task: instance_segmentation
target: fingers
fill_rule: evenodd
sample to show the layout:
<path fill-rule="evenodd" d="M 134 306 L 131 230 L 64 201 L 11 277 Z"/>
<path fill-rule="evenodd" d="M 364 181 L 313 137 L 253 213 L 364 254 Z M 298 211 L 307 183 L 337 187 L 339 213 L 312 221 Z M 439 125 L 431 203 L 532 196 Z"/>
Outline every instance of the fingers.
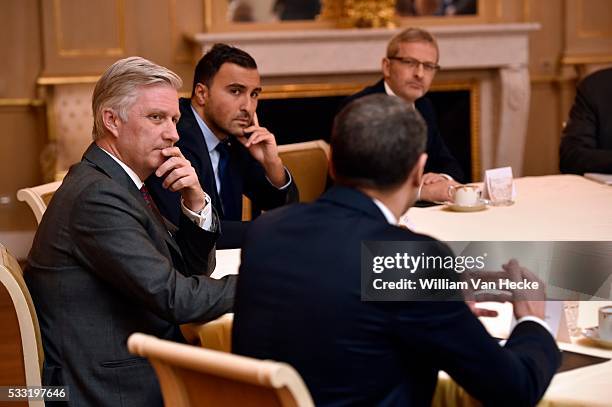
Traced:
<path fill-rule="evenodd" d="M 193 187 L 197 184 L 199 184 L 198 179 L 192 167 L 179 167 L 172 170 L 164 179 L 162 186 L 174 192 L 179 191 L 185 188 Z"/>
<path fill-rule="evenodd" d="M 174 192 L 179 191 L 185 188 L 192 188 L 199 185 L 197 174 L 189 161 L 185 158 L 177 147 L 172 147 L 161 150 L 163 155 L 169 158 L 161 164 L 154 173 L 159 177 L 163 177 L 162 186 Z"/>
<path fill-rule="evenodd" d="M 422 180 L 423 185 L 427 185 L 446 180 L 446 178 L 439 174 L 435 173 L 427 173 L 423 175 Z"/>
<path fill-rule="evenodd" d="M 490 309 L 477 307 L 475 301 L 466 301 L 466 303 L 470 309 L 473 314 L 478 317 L 494 317 L 498 316 L 498 312 L 494 310 Z"/>
<path fill-rule="evenodd" d="M 464 280 L 480 280 L 480 282 L 497 282 L 500 277 L 505 277 L 505 273 L 502 271 L 473 270 L 468 270 L 463 273 L 462 278 Z"/>
<path fill-rule="evenodd" d="M 513 300 L 513 294 L 509 291 L 477 291 L 472 294 L 471 300 L 478 302 L 499 302 L 497 303 L 509 302 Z"/>
<path fill-rule="evenodd" d="M 161 177 L 173 167 L 178 164 L 179 160 L 186 160 L 178 147 L 167 147 L 169 148 L 162 149 L 161 152 L 162 155 L 168 158 L 156 169 L 155 173 L 156 176 Z"/>
<path fill-rule="evenodd" d="M 253 116 L 253 122 L 256 127 L 260 127 L 257 114 L 256 111 Z"/>
<path fill-rule="evenodd" d="M 247 148 L 248 148 L 254 145 L 262 143 L 275 143 L 275 139 L 274 135 L 265 128 L 254 128 L 252 125 L 250 128 L 246 128 L 244 132 L 249 132 L 252 134 L 247 138 L 243 138 L 239 141 Z M 255 130 L 249 130 L 253 128 Z"/>

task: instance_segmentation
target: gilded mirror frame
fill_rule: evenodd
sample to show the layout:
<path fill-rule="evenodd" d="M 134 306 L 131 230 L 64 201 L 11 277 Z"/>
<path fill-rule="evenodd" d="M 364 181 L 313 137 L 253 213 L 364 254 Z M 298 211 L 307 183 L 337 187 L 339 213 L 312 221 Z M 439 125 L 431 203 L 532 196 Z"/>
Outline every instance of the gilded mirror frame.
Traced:
<path fill-rule="evenodd" d="M 343 16 L 346 12 L 345 8 L 346 0 L 322 0 L 322 8 L 327 10 L 326 16 L 313 21 L 306 20 L 294 21 L 264 22 L 235 22 L 227 21 L 228 0 L 203 0 L 204 6 L 204 24 L 205 32 L 226 32 L 261 31 L 292 30 L 327 29 L 340 28 L 349 28 L 350 25 Z M 473 15 L 400 17 L 396 15 L 388 27 L 403 27 L 413 25 L 423 26 L 440 25 L 456 25 L 479 24 L 494 22 L 500 20 L 502 13 L 502 0 L 478 0 L 477 14 Z M 372 0 L 374 4 L 378 0 Z"/>

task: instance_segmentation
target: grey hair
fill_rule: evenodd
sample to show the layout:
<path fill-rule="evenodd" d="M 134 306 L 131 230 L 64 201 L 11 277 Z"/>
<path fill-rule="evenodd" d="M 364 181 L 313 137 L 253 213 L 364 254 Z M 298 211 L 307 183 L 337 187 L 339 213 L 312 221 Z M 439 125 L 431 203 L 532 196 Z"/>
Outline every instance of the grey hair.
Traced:
<path fill-rule="evenodd" d="M 387 49 L 387 57 L 393 57 L 398 55 L 400 43 L 417 42 L 422 42 L 431 44 L 436 50 L 437 58 L 439 61 L 439 48 L 435 37 L 427 31 L 421 28 L 409 27 L 395 35 L 388 44 Z"/>
<path fill-rule="evenodd" d="M 160 85 L 168 85 L 179 91 L 182 85 L 182 80 L 178 75 L 168 69 L 141 57 L 134 56 L 119 60 L 109 67 L 99 79 L 95 87 L 92 98 L 92 108 L 94 120 L 92 136 L 95 141 L 104 135 L 103 110 L 109 108 L 116 111 L 120 119 L 125 123 L 128 119 L 128 111 L 137 97 L 139 88 L 147 86 Z"/>

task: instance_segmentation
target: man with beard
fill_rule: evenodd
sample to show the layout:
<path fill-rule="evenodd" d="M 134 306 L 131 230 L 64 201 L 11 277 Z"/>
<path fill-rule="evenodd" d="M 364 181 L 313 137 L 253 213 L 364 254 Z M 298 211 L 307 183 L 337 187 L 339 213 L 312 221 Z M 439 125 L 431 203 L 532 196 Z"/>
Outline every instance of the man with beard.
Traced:
<path fill-rule="evenodd" d="M 248 197 L 258 209 L 267 210 L 298 200 L 298 192 L 290 174 L 280 159 L 274 134 L 259 125 L 255 111 L 262 88 L 256 63 L 250 55 L 240 49 L 223 44 L 215 44 L 196 65 L 191 99 L 181 98 L 179 102 L 181 117 L 177 125 L 180 140 L 176 144 L 195 169 L 202 187 L 211 197 L 212 203 L 221 220 L 221 236 L 217 244 L 218 248 L 240 247 L 243 232 L 247 224 L 242 222 L 242 195 Z M 161 178 L 156 176 L 149 179 L 147 183 L 160 210 L 170 221 L 176 221 L 180 210 L 179 195 L 167 189 Z"/>

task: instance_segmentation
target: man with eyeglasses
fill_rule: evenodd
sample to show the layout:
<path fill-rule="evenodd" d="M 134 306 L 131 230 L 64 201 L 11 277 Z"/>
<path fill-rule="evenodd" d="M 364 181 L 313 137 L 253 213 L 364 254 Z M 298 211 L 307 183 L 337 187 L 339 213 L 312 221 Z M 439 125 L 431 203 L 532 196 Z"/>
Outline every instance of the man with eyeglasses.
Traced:
<path fill-rule="evenodd" d="M 348 98 L 346 104 L 356 99 L 370 94 L 381 93 L 397 96 L 416 109 L 423 117 L 427 125 L 427 143 L 426 150 L 428 158 L 422 183 L 419 189 L 418 200 L 427 201 L 446 201 L 450 199 L 448 192 L 450 185 L 456 185 L 464 180 L 464 174 L 459 164 L 449 150 L 439 133 L 436 117 L 430 100 L 424 96 L 429 89 L 436 73 L 439 69 L 439 50 L 435 38 L 427 31 L 417 28 L 409 28 L 399 33 L 392 38 L 387 47 L 387 56 L 383 58 L 382 63 L 383 79 Z"/>

